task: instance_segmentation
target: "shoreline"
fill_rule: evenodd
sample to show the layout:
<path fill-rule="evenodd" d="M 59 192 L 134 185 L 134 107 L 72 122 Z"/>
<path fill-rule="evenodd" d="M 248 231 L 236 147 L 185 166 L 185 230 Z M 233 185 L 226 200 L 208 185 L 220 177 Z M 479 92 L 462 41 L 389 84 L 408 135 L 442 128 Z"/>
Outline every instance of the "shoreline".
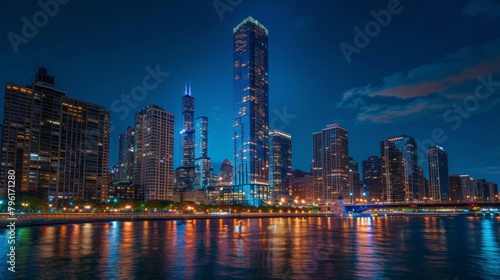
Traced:
<path fill-rule="evenodd" d="M 342 217 L 331 213 L 261 213 L 213 214 L 168 214 L 160 213 L 138 214 L 125 213 L 103 214 L 85 214 L 81 213 L 75 214 L 35 214 L 19 216 L 15 216 L 16 220 L 9 220 L 5 217 L 0 217 L 0 226 L 3 227 L 14 221 L 17 227 L 39 226 L 48 225 L 73 224 L 82 223 L 104 222 L 123 221 L 138 221 L 161 220 L 181 220 L 204 219 L 245 219 L 268 218 L 295 218 L 318 217 Z"/>
<path fill-rule="evenodd" d="M 481 213 L 437 213 L 433 212 L 423 213 L 379 213 L 378 217 L 369 214 L 347 215 L 341 215 L 333 213 L 245 213 L 223 214 L 176 214 L 154 213 L 102 213 L 97 214 L 93 213 L 79 213 L 57 214 L 32 214 L 15 216 L 16 220 L 8 220 L 6 216 L 0 217 L 0 226 L 4 227 L 13 221 L 17 227 L 42 226 L 49 225 L 75 224 L 103 222 L 124 221 L 172 220 L 212 219 L 247 219 L 270 218 L 299 218 L 322 217 L 354 218 L 367 217 L 377 218 L 394 217 L 403 217 L 407 216 L 414 217 L 452 217 L 468 215 L 483 216 Z M 493 214 L 494 217 L 500 214 Z"/>

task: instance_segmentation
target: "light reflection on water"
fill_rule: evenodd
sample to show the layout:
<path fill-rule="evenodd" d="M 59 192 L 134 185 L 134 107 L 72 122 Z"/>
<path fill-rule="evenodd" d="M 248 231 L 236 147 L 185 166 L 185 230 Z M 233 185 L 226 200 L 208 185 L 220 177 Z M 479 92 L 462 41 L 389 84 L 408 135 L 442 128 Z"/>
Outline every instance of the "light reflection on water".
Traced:
<path fill-rule="evenodd" d="M 172 221 L 134 221 L 30 227 L 17 229 L 16 254 L 16 274 L 7 271 L 5 267 L 0 273 L 0 279 L 11 279 L 13 275 L 20 279 L 185 279 L 402 279 L 500 279 L 500 217 L 468 217 L 449 217 L 323 218 L 319 217 L 301 218 L 227 219 Z M 0 255 L 5 256 L 7 252 L 7 229 L 0 238 Z"/>

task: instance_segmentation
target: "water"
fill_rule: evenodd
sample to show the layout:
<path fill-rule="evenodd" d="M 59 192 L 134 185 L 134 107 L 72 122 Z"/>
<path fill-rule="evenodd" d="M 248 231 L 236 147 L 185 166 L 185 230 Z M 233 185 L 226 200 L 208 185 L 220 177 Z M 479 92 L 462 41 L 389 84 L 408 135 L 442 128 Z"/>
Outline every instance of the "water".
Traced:
<path fill-rule="evenodd" d="M 3 259 L 0 272 L 0 279 L 248 279 L 465 279 L 500 279 L 500 217 L 478 216 L 448 217 L 306 218 L 271 218 L 238 220 L 229 219 L 173 221 L 140 221 L 76 224 L 17 228 L 16 273 L 7 271 L 7 230 L 0 237 L 0 254 Z"/>

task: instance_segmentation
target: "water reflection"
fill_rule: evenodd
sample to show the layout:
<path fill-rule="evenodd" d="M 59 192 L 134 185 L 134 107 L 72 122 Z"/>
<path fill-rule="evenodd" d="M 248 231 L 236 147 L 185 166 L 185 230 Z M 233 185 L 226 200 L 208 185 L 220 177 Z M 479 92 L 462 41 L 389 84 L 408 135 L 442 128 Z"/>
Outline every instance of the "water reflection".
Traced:
<path fill-rule="evenodd" d="M 310 217 L 306 218 L 224 219 L 202 220 L 156 221 L 135 221 L 32 227 L 18 229 L 16 276 L 20 279 L 54 278 L 73 275 L 77 278 L 125 279 L 138 278 L 171 279 L 216 279 L 225 278 L 248 279 L 417 279 L 466 279 L 475 278 L 492 279 L 500 274 L 500 230 L 498 217 L 394 217 L 333 218 Z M 6 244 L 8 231 L 2 233 L 0 242 Z M 0 246 L 0 255 L 7 255 L 7 246 Z M 5 271 L 0 272 L 0 279 L 7 279 L 7 275 Z"/>

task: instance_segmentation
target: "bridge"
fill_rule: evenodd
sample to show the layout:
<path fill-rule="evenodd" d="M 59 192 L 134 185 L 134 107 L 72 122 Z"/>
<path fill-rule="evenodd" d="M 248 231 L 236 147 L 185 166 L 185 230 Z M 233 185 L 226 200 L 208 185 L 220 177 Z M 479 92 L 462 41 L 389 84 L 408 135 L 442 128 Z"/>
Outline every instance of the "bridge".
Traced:
<path fill-rule="evenodd" d="M 368 210 L 377 209 L 383 209 L 406 208 L 413 208 L 417 209 L 422 208 L 446 208 L 467 209 L 471 209 L 476 207 L 483 208 L 500 208 L 500 201 L 496 201 L 494 202 L 435 202 L 431 203 L 425 202 L 396 203 L 367 204 L 350 204 L 344 205 L 345 212 L 357 213 L 361 213 Z"/>

